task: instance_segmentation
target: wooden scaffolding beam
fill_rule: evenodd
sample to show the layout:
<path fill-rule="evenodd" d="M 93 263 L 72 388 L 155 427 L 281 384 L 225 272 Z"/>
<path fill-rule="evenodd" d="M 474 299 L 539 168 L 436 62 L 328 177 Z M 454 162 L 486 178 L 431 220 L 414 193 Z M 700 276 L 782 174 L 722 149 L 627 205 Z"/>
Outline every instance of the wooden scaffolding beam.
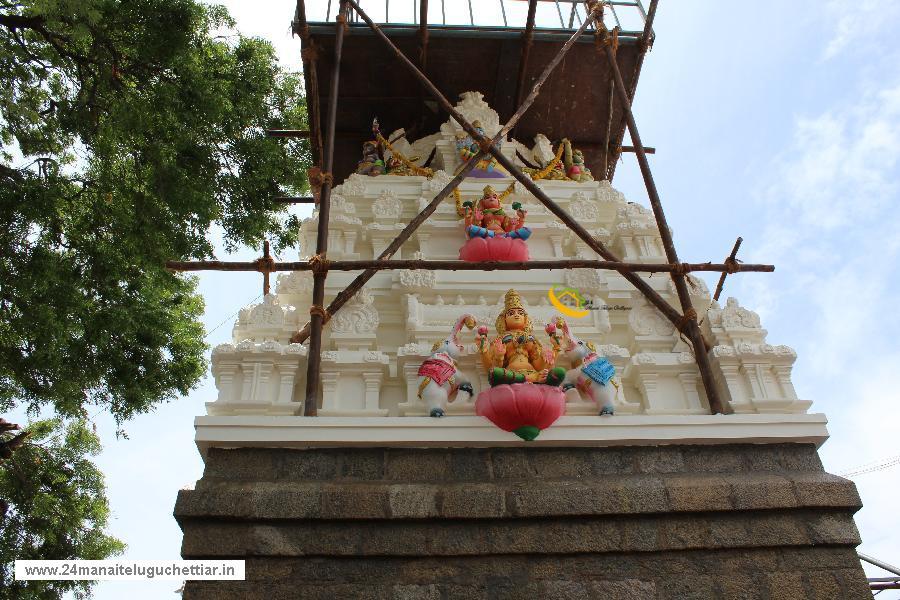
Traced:
<path fill-rule="evenodd" d="M 738 264 L 733 266 L 726 263 L 682 263 L 675 265 L 667 263 L 637 263 L 584 259 L 531 260 L 524 262 L 503 261 L 471 262 L 456 260 L 398 259 L 346 260 L 333 261 L 316 259 L 307 261 L 261 263 L 260 259 L 255 261 L 241 262 L 217 261 L 167 261 L 166 269 L 183 272 L 209 270 L 228 271 L 256 271 L 262 273 L 302 271 L 346 271 L 403 269 L 410 270 L 493 271 L 575 269 L 580 268 L 651 273 L 692 272 L 719 272 L 725 274 L 740 272 L 774 272 L 774 266 L 765 264 Z"/>
<path fill-rule="evenodd" d="M 334 58 L 331 81 L 326 129 L 321 192 L 319 204 L 319 218 L 317 231 L 316 256 L 324 256 L 327 251 L 330 209 L 330 198 L 333 181 L 331 173 L 333 167 L 334 147 L 342 49 L 345 30 L 347 6 L 345 0 L 341 0 L 336 22 Z M 324 299 L 326 272 L 318 271 L 313 273 L 313 288 L 312 297 L 313 305 L 310 309 L 310 334 L 304 409 L 304 415 L 311 416 L 316 415 L 321 356 L 321 337 L 325 316 L 322 306 Z"/>
<path fill-rule="evenodd" d="M 613 43 L 605 43 L 605 50 L 614 78 L 615 88 L 621 102 L 632 141 L 663 245 L 667 260 L 673 264 L 679 263 L 679 259 L 649 164 L 631 108 L 631 101 L 616 60 Z M 688 336 L 694 348 L 694 354 L 706 392 L 711 411 L 715 414 L 725 413 L 726 409 L 716 387 L 708 354 L 707 344 L 703 338 L 698 322 L 697 313 L 692 304 L 685 273 L 673 269 L 671 274 L 684 315 L 682 320 L 678 325 L 679 330 Z M 648 17 L 648 25 L 652 22 Z"/>

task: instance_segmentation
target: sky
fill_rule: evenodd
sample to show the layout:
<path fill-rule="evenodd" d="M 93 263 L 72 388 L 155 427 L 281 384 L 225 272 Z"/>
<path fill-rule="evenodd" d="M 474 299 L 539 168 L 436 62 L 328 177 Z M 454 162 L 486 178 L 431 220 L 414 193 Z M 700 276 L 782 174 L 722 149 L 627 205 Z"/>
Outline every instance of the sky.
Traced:
<path fill-rule="evenodd" d="M 682 261 L 722 261 L 739 235 L 745 239 L 738 258 L 777 265 L 775 274 L 740 274 L 729 278 L 724 292 L 760 314 L 770 343 L 791 345 L 799 353 L 792 380 L 801 398 L 814 400 L 812 411 L 828 414 L 831 439 L 819 450 L 828 472 L 839 474 L 900 455 L 895 439 L 900 401 L 900 322 L 894 304 L 900 296 L 900 164 L 900 46 L 894 29 L 900 21 L 900 4 L 889 0 L 765 2 L 752 4 L 706 0 L 661 0 L 656 23 L 657 42 L 645 63 L 634 107 L 643 142 L 658 149 L 650 161 Z M 106 475 L 112 514 L 110 530 L 129 545 L 125 557 L 137 559 L 178 559 L 182 535 L 172 515 L 177 490 L 192 485 L 202 474 L 202 463 L 193 441 L 193 419 L 216 394 L 209 376 L 193 393 L 125 424 L 129 440 L 115 438 L 116 425 L 101 413 L 95 419 L 105 447 L 97 462 Z M 866 506 L 855 516 L 863 541 L 859 550 L 895 564 L 900 563 L 900 513 L 894 509 L 900 485 L 900 466 L 853 477 Z M 207 344 L 228 342 L 237 310 L 259 297 L 262 285 L 257 274 L 203 273 L 199 288 L 206 301 Z M 226 0 L 242 34 L 270 39 L 286 67 L 299 70 L 299 40 L 289 37 L 294 0 Z M 100 600 L 165 598 L 178 587 L 177 582 L 109 582 L 98 584 L 94 596 Z M 624 155 L 613 183 L 632 201 L 648 205 L 634 155 Z M 476 22 L 499 22 L 499 2 L 478 1 Z M 447 0 L 449 21 L 468 20 L 467 2 Z M 524 22 L 520 1 L 504 3 L 510 23 Z M 310 2 L 311 18 L 323 16 L 326 2 Z M 236 254 L 237 259 L 254 258 L 259 251 L 249 248 Z M 392 6 L 392 21 L 410 17 Z M 900 598 L 900 592 L 884 592 L 878 598 Z M 370 0 L 377 22 L 385 16 Z"/>

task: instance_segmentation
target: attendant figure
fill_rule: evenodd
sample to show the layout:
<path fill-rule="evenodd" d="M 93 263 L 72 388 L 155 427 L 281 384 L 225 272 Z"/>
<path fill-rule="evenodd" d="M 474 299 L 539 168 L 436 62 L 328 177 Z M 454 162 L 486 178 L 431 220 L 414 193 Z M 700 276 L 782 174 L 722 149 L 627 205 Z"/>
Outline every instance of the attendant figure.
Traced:
<path fill-rule="evenodd" d="M 453 401 L 460 391 L 467 393 L 471 399 L 474 393 L 471 382 L 459 373 L 457 361 L 463 350 L 463 346 L 458 337 L 463 326 L 473 329 L 476 323 L 472 315 L 466 314 L 458 318 L 449 338 L 435 344 L 429 357 L 422 363 L 417 372 L 418 384 L 418 397 L 425 403 L 431 417 L 439 418 L 444 416 L 448 403 Z"/>
<path fill-rule="evenodd" d="M 566 172 L 566 176 L 570 179 L 577 182 L 585 182 L 594 181 L 591 171 L 585 166 L 583 154 L 580 150 L 574 149 L 568 139 L 563 139 L 564 151 L 564 159 Z"/>

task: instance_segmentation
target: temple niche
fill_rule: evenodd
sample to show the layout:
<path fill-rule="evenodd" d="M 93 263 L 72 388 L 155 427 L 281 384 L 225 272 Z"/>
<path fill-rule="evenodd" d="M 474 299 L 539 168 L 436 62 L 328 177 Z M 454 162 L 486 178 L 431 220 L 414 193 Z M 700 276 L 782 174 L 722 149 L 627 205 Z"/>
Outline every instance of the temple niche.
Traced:
<path fill-rule="evenodd" d="M 616 415 L 702 415 L 710 412 L 690 346 L 671 324 L 617 272 L 586 269 L 561 271 L 532 270 L 511 272 L 400 270 L 381 271 L 324 327 L 322 371 L 318 405 L 319 416 L 427 416 L 426 406 L 418 396 L 415 372 L 461 314 L 472 314 L 480 325 L 491 325 L 504 305 L 504 294 L 514 286 L 538 333 L 561 316 L 547 296 L 552 285 L 577 289 L 595 308 L 582 318 L 566 317 L 572 336 L 590 343 L 615 366 L 618 385 L 614 400 Z M 302 414 L 307 348 L 289 342 L 292 333 L 307 321 L 313 281 L 309 271 L 279 274 L 274 294 L 241 311 L 231 342 L 213 349 L 212 368 L 219 394 L 208 406 L 209 415 L 265 414 Z M 465 150 L 459 125 L 450 119 L 435 133 L 418 140 L 406 140 L 402 131 L 391 133 L 393 151 L 417 161 L 405 168 L 387 152 L 387 174 L 355 173 L 333 189 L 328 255 L 329 259 L 373 259 L 449 180 L 462 163 Z M 702 326 L 714 346 L 712 356 L 717 382 L 736 413 L 805 413 L 811 403 L 798 399 L 791 383 L 791 368 L 797 355 L 787 346 L 770 344 L 756 314 L 729 297 L 724 306 L 713 302 L 702 280 L 692 277 L 691 293 L 698 309 L 711 305 Z M 541 177 L 537 185 L 624 260 L 632 262 L 666 262 L 651 210 L 628 200 L 606 181 L 593 181 L 576 168 L 575 181 L 565 163 L 577 159 L 577 150 L 539 135 L 532 141 L 503 140 L 503 154 Z M 507 215 L 527 214 L 527 246 L 530 259 L 600 258 L 507 174 L 484 164 L 491 177 L 469 177 L 460 184 L 457 204 L 449 197 L 396 254 L 395 258 L 458 259 L 468 237 L 461 202 L 477 208 L 489 184 Z M 499 117 L 478 92 L 463 93 L 456 109 L 492 136 L 500 129 Z M 464 350 L 457 363 L 477 391 L 488 388 L 488 374 L 476 354 L 474 333 L 463 331 L 459 335 Z M 576 388 L 565 391 L 567 415 L 597 415 L 597 407 Z M 301 225 L 301 261 L 309 258 L 315 245 L 317 213 Z M 679 304 L 670 277 L 651 277 L 647 282 L 673 305 Z M 325 297 L 332 298 L 349 283 L 354 273 L 330 272 Z M 474 398 L 463 397 L 447 406 L 447 417 L 475 414 Z M 517 226 L 496 227 L 496 241 L 506 241 Z M 412 175 L 433 154 L 428 175 Z"/>

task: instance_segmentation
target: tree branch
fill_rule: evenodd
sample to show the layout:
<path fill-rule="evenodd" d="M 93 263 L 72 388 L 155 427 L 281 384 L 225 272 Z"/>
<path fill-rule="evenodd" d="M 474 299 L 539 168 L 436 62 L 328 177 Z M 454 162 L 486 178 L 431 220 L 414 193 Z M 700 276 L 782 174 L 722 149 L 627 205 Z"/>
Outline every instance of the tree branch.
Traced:
<path fill-rule="evenodd" d="M 42 17 L 29 17 L 22 15 L 0 14 L 0 25 L 12 30 L 19 29 L 33 29 L 42 28 L 46 20 Z"/>

